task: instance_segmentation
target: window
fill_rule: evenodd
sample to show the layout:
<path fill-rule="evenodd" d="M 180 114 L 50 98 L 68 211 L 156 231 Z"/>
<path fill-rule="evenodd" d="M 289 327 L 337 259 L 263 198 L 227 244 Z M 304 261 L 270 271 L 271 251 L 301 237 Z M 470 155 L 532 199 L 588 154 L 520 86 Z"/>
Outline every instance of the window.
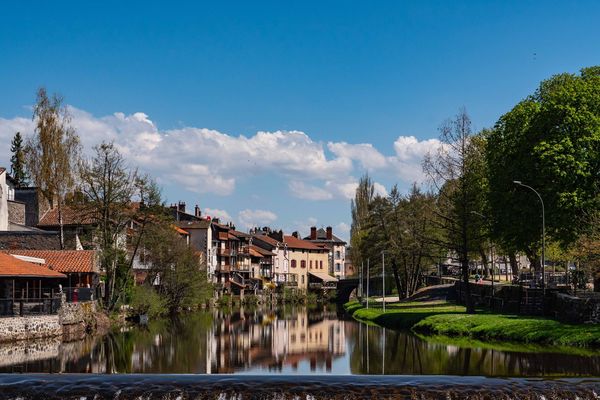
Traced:
<path fill-rule="evenodd" d="M 336 263 L 336 271 L 339 272 L 340 272 L 341 268 L 340 263 Z"/>
<path fill-rule="evenodd" d="M 323 269 L 323 261 L 320 261 L 320 269 Z"/>
<path fill-rule="evenodd" d="M 306 262 L 305 260 L 301 260 L 301 268 L 306 268 Z"/>
<path fill-rule="evenodd" d="M 292 268 L 296 268 L 297 264 L 296 266 L 296 260 L 292 260 L 291 262 L 291 266 Z"/>
<path fill-rule="evenodd" d="M 304 284 L 305 279 L 303 274 L 302 276 L 301 274 L 301 283 Z"/>
<path fill-rule="evenodd" d="M 311 270 L 313 266 L 313 260 L 310 260 L 310 263 L 309 266 Z"/>
<path fill-rule="evenodd" d="M 340 259 L 341 257 L 341 253 L 338 249 L 338 251 L 336 251 L 336 259 Z"/>

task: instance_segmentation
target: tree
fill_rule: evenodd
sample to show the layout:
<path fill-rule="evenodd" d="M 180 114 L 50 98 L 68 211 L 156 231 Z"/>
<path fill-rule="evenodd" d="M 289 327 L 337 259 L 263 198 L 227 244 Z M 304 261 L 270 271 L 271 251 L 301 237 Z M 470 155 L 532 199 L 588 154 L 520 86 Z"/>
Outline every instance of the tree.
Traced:
<path fill-rule="evenodd" d="M 540 205 L 534 194 L 515 185 L 513 181 L 518 180 L 534 187 L 542 195 L 546 210 L 546 230 L 549 241 L 558 242 L 565 248 L 576 241 L 586 226 L 584 222 L 585 214 L 598 208 L 600 182 L 598 172 L 600 168 L 600 67 L 582 69 L 580 76 L 572 74 L 560 74 L 542 82 L 536 92 L 519 103 L 510 111 L 501 117 L 489 135 L 489 144 L 486 155 L 488 161 L 490 189 L 488 199 L 493 217 L 493 233 L 506 249 L 513 251 L 523 251 L 538 270 L 541 244 L 541 212 Z"/>
<path fill-rule="evenodd" d="M 190 248 L 184 239 L 179 235 L 171 224 L 162 222 L 149 224 L 143 240 L 144 261 L 150 266 L 150 273 L 147 279 L 147 283 L 155 283 L 170 312 L 173 313 L 181 309 L 195 307 L 207 301 L 213 295 L 212 286 L 208 282 L 206 274 L 206 268 L 201 261 L 201 257 Z"/>
<path fill-rule="evenodd" d="M 352 216 L 350 244 L 351 242 L 351 256 L 354 263 L 358 265 L 366 260 L 362 253 L 362 249 L 365 244 L 364 237 L 366 233 L 366 227 L 368 223 L 371 204 L 375 197 L 375 191 L 374 184 L 368 174 L 365 174 L 360 180 L 355 192 L 355 197 L 351 202 L 351 214 Z"/>
<path fill-rule="evenodd" d="M 12 154 L 11 159 L 11 169 L 10 174 L 15 182 L 15 186 L 19 188 L 27 186 L 29 181 L 29 177 L 26 170 L 25 161 L 25 153 L 23 145 L 23 140 L 20 132 L 16 132 L 16 133 L 12 140 L 10 149 Z"/>
<path fill-rule="evenodd" d="M 140 176 L 136 170 L 128 167 L 123 157 L 112 143 L 104 142 L 94 147 L 95 155 L 89 160 L 82 160 L 80 168 L 81 189 L 83 198 L 78 206 L 80 212 L 88 215 L 94 222 L 97 227 L 96 234 L 96 241 L 101 253 L 101 266 L 105 272 L 106 280 L 104 304 L 110 310 L 122 299 L 124 287 L 128 285 L 133 261 L 147 222 L 157 210 L 162 210 L 160 196 L 156 185 L 146 177 Z M 129 227 L 135 225 L 134 233 L 127 232 Z M 127 243 L 132 244 L 132 251 L 127 251 Z"/>
<path fill-rule="evenodd" d="M 461 266 L 462 277 L 465 287 L 467 312 L 474 313 L 474 305 L 470 296 L 469 275 L 470 253 L 478 251 L 481 241 L 481 232 L 485 223 L 482 218 L 474 215 L 472 211 L 481 212 L 482 180 L 485 172 L 480 169 L 481 163 L 478 147 L 473 139 L 470 119 L 465 109 L 461 109 L 454 119 L 446 121 L 440 128 L 440 140 L 442 144 L 436 153 L 431 153 L 426 156 L 423 164 L 424 170 L 433 186 L 438 191 L 437 204 L 435 211 L 435 223 L 443 233 L 438 244 L 456 256 Z"/>
<path fill-rule="evenodd" d="M 36 104 L 34 108 L 33 116 L 36 126 L 34 135 L 27 140 L 25 148 L 25 163 L 35 185 L 52 207 L 57 206 L 58 220 L 60 228 L 60 247 L 64 249 L 64 237 L 62 208 L 66 194 L 73 189 L 75 181 L 75 173 L 80 152 L 80 140 L 74 129 L 70 125 L 71 117 L 61 97 L 56 94 L 49 98 L 44 88 L 39 88 Z"/>

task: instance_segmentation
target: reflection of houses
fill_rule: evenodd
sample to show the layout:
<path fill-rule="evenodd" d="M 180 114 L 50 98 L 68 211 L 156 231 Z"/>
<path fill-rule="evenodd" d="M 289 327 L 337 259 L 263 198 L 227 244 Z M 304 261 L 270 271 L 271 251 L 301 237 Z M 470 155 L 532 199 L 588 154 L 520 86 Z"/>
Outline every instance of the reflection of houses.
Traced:
<path fill-rule="evenodd" d="M 327 248 L 329 252 L 328 256 L 328 274 L 329 274 L 342 279 L 345 277 L 345 267 L 344 269 L 346 254 L 346 242 L 333 234 L 332 227 L 328 226 L 326 229 L 311 227 L 310 235 L 303 239 L 307 240 L 319 246 Z"/>
<path fill-rule="evenodd" d="M 59 282 L 67 277 L 63 274 L 37 264 L 24 261 L 21 256 L 14 256 L 0 252 L 0 315 L 21 315 L 29 313 L 54 313 L 60 305 L 60 299 L 56 299 L 59 289 Z"/>
<path fill-rule="evenodd" d="M 345 354 L 345 338 L 344 321 L 333 319 L 308 317 L 306 312 L 300 312 L 288 317 L 257 313 L 244 315 L 243 312 L 217 319 L 212 332 L 208 333 L 207 373 L 230 373 L 240 370 L 251 370 L 255 368 L 263 368 L 281 370 L 285 365 L 296 369 L 301 362 L 309 363 L 311 371 L 321 367 L 330 370 L 334 359 Z"/>

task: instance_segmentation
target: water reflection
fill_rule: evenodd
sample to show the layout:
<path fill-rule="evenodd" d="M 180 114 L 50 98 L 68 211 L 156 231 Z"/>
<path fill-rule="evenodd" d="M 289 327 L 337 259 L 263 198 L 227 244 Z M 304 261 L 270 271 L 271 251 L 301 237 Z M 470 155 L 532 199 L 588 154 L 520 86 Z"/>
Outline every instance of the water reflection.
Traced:
<path fill-rule="evenodd" d="M 600 355 L 591 356 L 519 351 L 501 351 L 482 348 L 462 347 L 425 341 L 409 333 L 392 331 L 339 318 L 334 309 L 312 310 L 287 308 L 274 310 L 248 309 L 226 313 L 217 311 L 195 313 L 171 320 L 152 321 L 146 328 L 135 327 L 122 330 L 103 337 L 89 338 L 83 341 L 63 343 L 55 339 L 0 345 L 0 372 L 76 372 L 99 373 L 260 373 L 417 374 L 507 376 L 600 376 Z"/>

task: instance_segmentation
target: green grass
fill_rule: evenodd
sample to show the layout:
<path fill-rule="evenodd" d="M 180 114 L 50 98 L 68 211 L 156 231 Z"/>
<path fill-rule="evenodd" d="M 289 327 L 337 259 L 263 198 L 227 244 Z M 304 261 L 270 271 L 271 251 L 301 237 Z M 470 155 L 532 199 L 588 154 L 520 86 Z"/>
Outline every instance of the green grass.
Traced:
<path fill-rule="evenodd" d="M 430 302 L 417 302 L 388 304 L 384 313 L 380 304 L 371 304 L 369 310 L 357 302 L 350 302 L 345 305 L 346 310 L 357 320 L 394 329 L 409 329 L 423 337 L 445 338 L 498 344 L 502 341 L 506 348 L 510 342 L 555 347 L 557 351 L 568 346 L 583 348 L 600 348 L 600 325 L 572 325 L 545 318 L 525 316 L 496 314 L 480 310 L 475 314 L 466 314 L 465 308 L 446 301 L 432 301 Z"/>
<path fill-rule="evenodd" d="M 434 315 L 420 321 L 413 326 L 412 330 L 418 333 L 429 335 L 440 335 L 452 337 L 466 337 L 481 341 L 510 341 L 557 346 L 600 347 L 600 326 L 594 325 L 572 325 L 545 318 L 513 315 L 485 314 L 477 314 L 471 315 L 463 314 L 450 316 L 446 315 Z"/>
<path fill-rule="evenodd" d="M 430 316 L 442 314 L 451 314 L 464 313 L 466 308 L 444 301 L 396 303 L 386 305 L 386 312 L 384 313 L 381 304 L 371 304 L 369 309 L 368 309 L 356 301 L 350 302 L 345 305 L 346 310 L 355 318 L 362 321 L 372 323 L 394 329 L 409 329 L 418 322 Z"/>

